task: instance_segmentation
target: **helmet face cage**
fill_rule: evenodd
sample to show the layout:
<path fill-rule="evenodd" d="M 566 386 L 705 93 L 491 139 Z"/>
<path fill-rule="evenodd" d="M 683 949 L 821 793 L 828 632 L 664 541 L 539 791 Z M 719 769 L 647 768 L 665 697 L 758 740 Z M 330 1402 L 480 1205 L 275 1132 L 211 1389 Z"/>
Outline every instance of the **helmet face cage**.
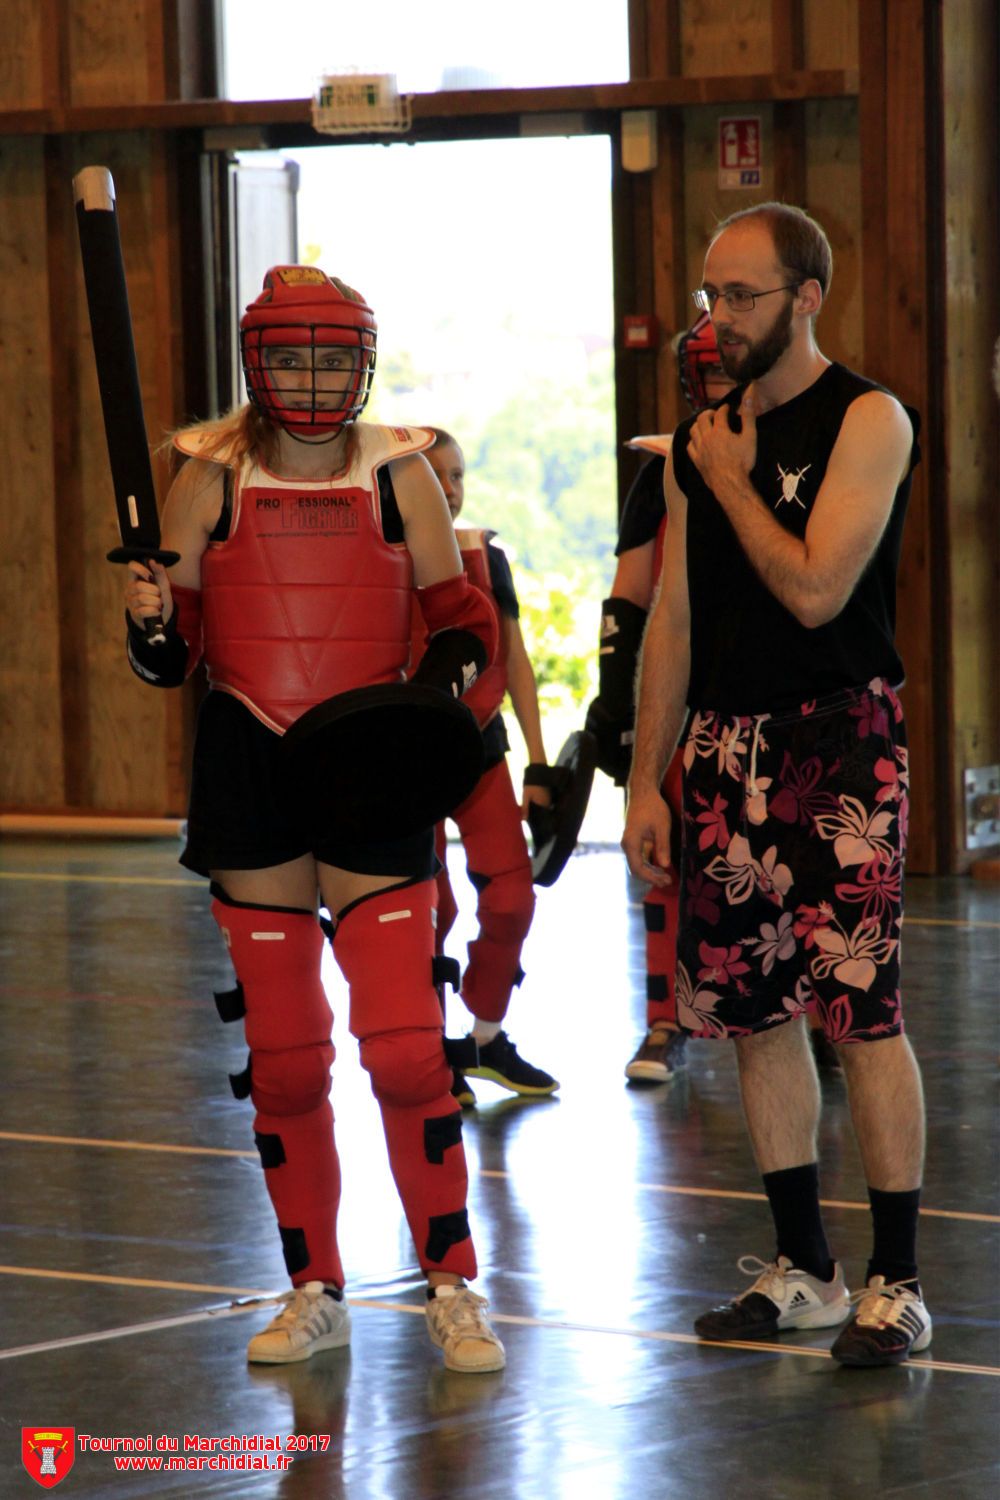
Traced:
<path fill-rule="evenodd" d="M 705 311 L 681 337 L 677 346 L 677 354 L 681 387 L 684 395 L 693 411 L 698 412 L 706 407 L 710 400 L 706 387 L 706 382 L 711 372 L 716 372 L 723 378 L 719 353 L 711 317 Z"/>
<path fill-rule="evenodd" d="M 360 328 L 348 323 L 325 322 L 290 322 L 240 328 L 240 347 L 248 399 L 271 421 L 298 435 L 335 431 L 357 420 L 368 401 L 376 360 L 376 329 Z"/>
<path fill-rule="evenodd" d="M 332 280 L 316 266 L 274 266 L 265 275 L 262 293 L 248 306 L 240 323 L 240 351 L 248 398 L 268 419 L 295 435 L 334 433 L 356 420 L 367 403 L 375 367 L 377 327 L 373 313 L 360 295 L 341 281 Z"/>

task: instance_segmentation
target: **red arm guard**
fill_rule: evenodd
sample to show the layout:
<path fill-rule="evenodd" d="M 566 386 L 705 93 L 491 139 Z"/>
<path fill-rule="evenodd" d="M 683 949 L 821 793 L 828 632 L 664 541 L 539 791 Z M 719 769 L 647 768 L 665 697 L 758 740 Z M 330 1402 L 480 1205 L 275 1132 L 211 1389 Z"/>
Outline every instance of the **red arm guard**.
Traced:
<path fill-rule="evenodd" d="M 448 629 L 465 630 L 477 636 L 486 649 L 488 661 L 492 662 L 496 657 L 499 640 L 499 628 L 496 610 L 484 593 L 472 584 L 464 572 L 417 591 L 417 600 L 429 637 Z"/>

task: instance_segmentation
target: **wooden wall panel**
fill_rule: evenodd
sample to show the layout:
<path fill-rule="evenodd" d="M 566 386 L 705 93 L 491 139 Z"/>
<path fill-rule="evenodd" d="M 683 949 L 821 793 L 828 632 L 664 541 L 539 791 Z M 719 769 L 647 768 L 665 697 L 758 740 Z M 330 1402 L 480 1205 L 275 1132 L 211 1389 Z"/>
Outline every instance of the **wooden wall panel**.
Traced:
<path fill-rule="evenodd" d="M 936 644 L 947 635 L 947 534 L 934 523 L 930 498 L 941 504 L 935 481 L 941 464 L 940 434 L 935 428 L 930 385 L 929 348 L 943 349 L 943 330 L 935 323 L 930 281 L 927 132 L 928 42 L 923 8 L 906 0 L 871 0 L 861 8 L 861 183 L 865 247 L 863 274 L 865 306 L 863 370 L 921 412 L 923 460 L 916 470 L 904 537 L 897 592 L 897 640 L 907 674 L 903 697 L 908 723 L 912 796 L 908 866 L 912 873 L 931 873 L 942 866 L 941 829 L 952 816 L 946 765 L 952 702 Z"/>
<path fill-rule="evenodd" d="M 853 68 L 858 67 L 859 39 L 858 32 L 859 0 L 803 0 L 803 23 L 805 58 L 804 66 L 810 69 Z"/>
<path fill-rule="evenodd" d="M 0 236 L 0 343 L 3 355 L 3 398 L 0 402 L 0 470 L 5 476 L 5 498 L 0 510 L 0 774 L 0 806 L 41 808 L 61 806 L 64 800 L 58 624 L 58 594 L 54 544 L 56 507 L 52 468 L 53 422 L 50 394 L 45 204 L 39 188 L 42 179 L 43 143 L 35 136 L 0 141 L 0 200 L 3 204 L 3 232 Z"/>
<path fill-rule="evenodd" d="M 67 102 L 75 106 L 139 103 L 150 99 L 148 48 L 152 24 L 159 20 L 160 6 L 155 3 L 129 3 L 125 0 L 72 0 L 67 26 L 70 75 L 70 98 Z"/>
<path fill-rule="evenodd" d="M 834 257 L 834 277 L 817 326 L 819 343 L 826 354 L 854 368 L 863 371 L 864 354 L 863 343 L 862 233 L 860 191 L 860 154 L 858 130 L 858 106 L 856 100 L 811 101 L 805 106 L 807 148 L 806 189 L 802 205 L 819 220 L 829 237 Z"/>
<path fill-rule="evenodd" d="M 772 28 L 771 23 L 771 0 L 681 0 L 681 37 L 682 71 L 685 76 L 705 76 L 750 73 L 768 74 L 771 70 Z"/>
<path fill-rule="evenodd" d="M 79 352 L 80 468 L 85 549 L 81 558 L 86 604 L 83 626 L 83 657 L 90 731 L 83 803 L 111 811 L 156 814 L 172 811 L 167 791 L 167 716 L 177 712 L 177 694 L 152 692 L 131 674 L 124 659 L 123 590 L 126 570 L 106 563 L 105 553 L 118 542 L 111 480 L 82 277 L 77 258 L 76 345 Z M 143 132 L 79 138 L 73 145 L 74 170 L 97 161 L 109 168 L 115 180 L 124 260 L 148 433 L 153 444 L 162 436 L 161 409 L 169 403 L 170 358 L 160 341 L 154 243 L 153 163 L 150 138 Z"/>
<path fill-rule="evenodd" d="M 948 529 L 950 541 L 951 627 L 949 644 L 954 696 L 952 791 L 958 814 L 952 828 L 952 866 L 964 869 L 973 857 L 965 850 L 962 811 L 963 770 L 1000 762 L 1000 489 L 1000 397 L 990 377 L 994 340 L 1000 331 L 997 267 L 1000 262 L 997 202 L 998 169 L 997 9 L 991 0 L 947 0 L 943 8 L 943 73 L 947 350 L 945 419 L 948 437 Z"/>
<path fill-rule="evenodd" d="M 718 180 L 718 142 L 719 120 L 733 113 L 732 109 L 715 106 L 697 106 L 685 110 L 684 155 L 684 187 L 687 234 L 687 283 L 690 290 L 701 284 L 705 251 L 717 224 L 732 213 L 774 197 L 773 105 L 761 104 L 738 109 L 739 114 L 759 115 L 761 122 L 762 158 L 762 187 L 753 191 L 721 189 Z"/>
<path fill-rule="evenodd" d="M 43 106 L 43 0 L 4 0 L 2 21 L 3 39 L 0 48 L 0 108 L 7 109 L 38 107 Z"/>

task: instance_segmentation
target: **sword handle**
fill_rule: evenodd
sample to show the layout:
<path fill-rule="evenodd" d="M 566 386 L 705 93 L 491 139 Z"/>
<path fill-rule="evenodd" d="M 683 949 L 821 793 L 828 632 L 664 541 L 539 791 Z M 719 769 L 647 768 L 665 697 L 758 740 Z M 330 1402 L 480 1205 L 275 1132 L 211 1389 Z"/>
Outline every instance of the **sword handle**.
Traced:
<path fill-rule="evenodd" d="M 140 562 L 147 567 L 150 561 L 154 561 L 165 567 L 170 567 L 180 560 L 180 554 L 174 551 L 163 549 L 152 550 L 147 548 L 121 546 L 114 549 L 106 555 L 106 560 L 116 563 Z M 143 626 L 148 644 L 153 645 L 165 645 L 167 639 L 163 620 L 160 614 L 143 618 Z"/>

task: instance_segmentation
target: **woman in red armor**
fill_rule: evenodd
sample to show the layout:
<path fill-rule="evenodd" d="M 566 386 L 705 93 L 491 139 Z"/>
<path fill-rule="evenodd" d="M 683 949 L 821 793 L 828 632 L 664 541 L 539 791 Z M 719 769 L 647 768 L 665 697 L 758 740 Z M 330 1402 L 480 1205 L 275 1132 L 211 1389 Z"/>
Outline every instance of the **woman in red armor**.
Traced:
<path fill-rule="evenodd" d="M 376 320 L 360 296 L 313 266 L 274 267 L 241 322 L 241 350 L 249 404 L 226 417 L 186 429 L 174 441 L 189 458 L 170 490 L 163 515 L 163 544 L 181 555 L 170 571 L 133 564 L 126 595 L 129 658 L 137 674 L 156 686 L 177 686 L 204 654 L 210 685 L 197 730 L 185 866 L 211 878 L 212 911 L 229 948 L 238 986 L 217 999 L 223 1020 L 243 1019 L 250 1053 L 247 1069 L 231 1081 L 256 1106 L 255 1136 L 293 1288 L 278 1316 L 249 1342 L 251 1362 L 288 1363 L 349 1342 L 349 1318 L 336 1232 L 340 1177 L 329 1097 L 332 1017 L 320 978 L 323 937 L 316 915 L 321 903 L 334 919 L 333 951 L 350 989 L 350 1024 L 382 1114 L 390 1164 L 426 1280 L 428 1331 L 451 1369 L 479 1372 L 503 1368 L 505 1352 L 487 1320 L 485 1300 L 467 1289 L 477 1267 L 466 1211 L 467 1172 L 433 973 L 434 830 L 375 840 L 353 826 L 317 824 L 281 753 L 284 733 L 312 707 L 351 690 L 403 681 L 408 660 L 411 604 L 415 596 L 433 644 L 425 681 L 457 692 L 496 651 L 496 624 L 489 604 L 465 577 L 444 495 L 423 455 L 430 433 L 360 423 L 375 364 Z M 349 806 L 357 766 L 339 763 L 327 769 Z M 142 621 L 162 612 L 167 644 L 149 644 Z"/>

